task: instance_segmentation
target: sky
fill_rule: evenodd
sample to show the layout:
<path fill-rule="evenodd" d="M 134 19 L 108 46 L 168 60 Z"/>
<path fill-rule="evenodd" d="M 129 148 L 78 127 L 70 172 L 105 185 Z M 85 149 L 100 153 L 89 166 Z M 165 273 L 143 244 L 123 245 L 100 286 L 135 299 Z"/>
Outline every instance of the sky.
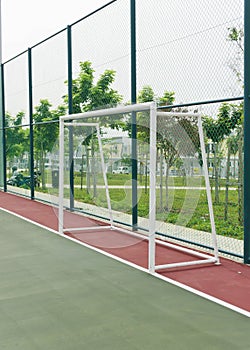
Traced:
<path fill-rule="evenodd" d="M 3 62 L 13 57 L 42 40 L 81 18 L 109 2 L 109 0 L 52 0 L 0 0 L 2 8 L 2 54 Z"/>
<path fill-rule="evenodd" d="M 152 87 L 156 96 L 161 97 L 165 91 L 175 91 L 175 103 L 210 100 L 242 95 L 242 88 L 229 66 L 237 57 L 235 45 L 227 40 L 229 26 L 241 27 L 243 18 L 243 0 L 188 0 L 184 1 L 170 0 L 138 0 L 136 9 L 137 17 L 136 29 L 137 33 L 137 92 L 147 85 Z M 119 0 L 112 5 L 74 26 L 72 30 L 72 66 L 74 79 L 79 73 L 79 62 L 87 60 L 93 64 L 96 80 L 107 69 L 115 70 L 115 80 L 112 87 L 122 95 L 124 104 L 130 100 L 131 81 L 130 72 L 130 0 Z M 10 59 L 101 7 L 111 1 L 107 0 L 0 0 L 2 4 L 2 19 L 3 63 Z M 32 50 L 32 76 L 34 105 L 38 104 L 41 98 L 48 98 L 55 107 L 59 105 L 66 92 L 67 62 L 66 32 Z M 27 57 L 23 55 L 5 65 L 5 106 L 10 113 L 15 114 L 21 110 L 27 111 Z"/>

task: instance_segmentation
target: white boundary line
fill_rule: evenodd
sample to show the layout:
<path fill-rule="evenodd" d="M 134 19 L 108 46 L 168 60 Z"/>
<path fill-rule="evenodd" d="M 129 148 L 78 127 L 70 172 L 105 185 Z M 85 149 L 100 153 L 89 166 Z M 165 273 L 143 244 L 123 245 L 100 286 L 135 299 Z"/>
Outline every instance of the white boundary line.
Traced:
<path fill-rule="evenodd" d="M 226 302 L 222 300 L 197 290 L 182 283 L 173 280 L 158 273 L 152 273 L 154 274 L 149 273 L 148 269 L 142 267 L 106 252 L 98 248 L 92 246 L 88 244 L 77 240 L 71 237 L 67 236 L 63 234 L 59 234 L 58 231 L 52 229 L 48 227 L 26 218 L 18 214 L 4 208 L 0 207 L 0 210 L 15 216 L 25 221 L 35 225 L 44 229 L 48 231 L 56 234 L 61 237 L 69 240 L 80 245 L 90 249 L 103 255 L 125 264 L 138 270 L 154 276 L 155 277 L 168 283 L 183 289 L 196 295 L 213 302 L 229 309 L 250 318 L 250 312 Z"/>

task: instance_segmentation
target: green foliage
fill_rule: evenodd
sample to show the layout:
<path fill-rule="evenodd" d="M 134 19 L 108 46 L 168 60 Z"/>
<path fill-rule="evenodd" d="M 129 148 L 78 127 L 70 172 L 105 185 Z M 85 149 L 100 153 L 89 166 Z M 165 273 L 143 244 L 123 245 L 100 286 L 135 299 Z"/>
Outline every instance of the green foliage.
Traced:
<path fill-rule="evenodd" d="M 58 138 L 59 129 L 59 125 L 58 120 L 59 120 L 59 116 L 65 114 L 65 106 L 60 106 L 55 110 L 51 110 L 51 106 L 50 102 L 46 99 L 43 100 L 40 100 L 40 104 L 35 107 L 35 112 L 33 115 L 34 125 L 34 148 L 36 159 L 39 164 L 39 169 L 42 174 L 42 187 L 45 188 L 45 170 L 44 166 L 46 153 L 51 152 Z"/>
<path fill-rule="evenodd" d="M 9 161 L 12 161 L 14 157 L 18 157 L 22 156 L 25 152 L 29 151 L 29 143 L 27 142 L 29 134 L 29 130 L 27 129 L 23 129 L 21 126 L 24 116 L 24 112 L 19 112 L 15 117 L 11 116 L 8 112 L 5 116 L 6 138 L 6 156 Z"/>
<path fill-rule="evenodd" d="M 228 28 L 229 33 L 228 36 L 228 40 L 229 40 L 236 43 L 239 48 L 243 51 L 244 51 L 243 44 L 244 36 L 244 32 L 242 28 L 232 27 L 230 28 Z"/>
<path fill-rule="evenodd" d="M 114 82 L 116 74 L 114 70 L 106 70 L 100 76 L 95 85 L 94 82 L 94 74 L 95 72 L 90 61 L 86 61 L 84 62 L 80 62 L 80 70 L 79 74 L 77 78 L 73 80 L 72 87 L 73 113 L 78 113 L 104 107 L 114 107 L 122 101 L 122 96 L 115 90 L 111 87 Z M 64 101 L 68 104 L 68 96 L 64 96 Z"/>
<path fill-rule="evenodd" d="M 230 69 L 232 70 L 240 84 L 243 84 L 244 76 L 244 72 L 243 74 L 244 68 L 244 32 L 242 27 L 230 27 L 232 28 L 228 28 L 228 41 L 232 42 L 236 47 L 236 51 L 234 56 L 230 59 L 229 64 Z"/>
<path fill-rule="evenodd" d="M 162 106 L 166 106 L 173 105 L 173 104 L 175 100 L 175 92 L 171 91 L 165 91 L 162 97 L 160 97 L 159 101 L 159 105 Z"/>
<path fill-rule="evenodd" d="M 206 136 L 210 139 L 215 143 L 221 142 L 225 137 L 230 135 L 231 133 L 242 121 L 243 112 L 242 105 L 238 105 L 223 103 L 219 109 L 218 117 L 215 119 L 211 117 L 205 116 L 203 122 L 203 126 L 206 132 Z"/>
<path fill-rule="evenodd" d="M 35 107 L 35 112 L 33 116 L 34 121 L 35 125 L 34 130 L 34 143 L 36 152 L 40 153 L 42 152 L 43 154 L 52 150 L 54 144 L 58 137 L 59 129 L 58 123 L 53 122 L 59 120 L 59 116 L 65 114 L 65 107 L 59 106 L 57 110 L 51 110 L 50 107 L 52 106 L 47 99 L 43 99 L 45 100 L 40 100 L 40 104 Z M 54 123 L 49 123 L 52 122 Z"/>
<path fill-rule="evenodd" d="M 150 102 L 154 100 L 155 99 L 155 95 L 153 90 L 151 86 L 147 85 L 145 85 L 139 92 L 137 98 L 138 103 Z"/>
<path fill-rule="evenodd" d="M 121 160 L 121 164 L 129 167 L 132 165 L 131 157 L 124 155 L 126 156 L 122 156 Z"/>

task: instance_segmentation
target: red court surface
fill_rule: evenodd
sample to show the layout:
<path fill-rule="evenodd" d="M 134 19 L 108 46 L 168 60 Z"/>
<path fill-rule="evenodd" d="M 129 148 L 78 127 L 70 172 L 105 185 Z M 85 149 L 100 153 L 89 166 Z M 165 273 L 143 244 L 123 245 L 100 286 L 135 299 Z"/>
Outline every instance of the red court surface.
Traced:
<path fill-rule="evenodd" d="M 250 267 L 221 257 L 221 264 L 217 266 L 215 265 L 203 265 L 160 271 L 159 274 L 172 280 L 183 284 L 198 291 L 230 304 L 234 307 L 250 312 Z M 85 216 L 67 212 L 65 216 L 65 227 L 88 227 L 96 225 L 98 229 L 65 233 L 67 235 L 96 248 L 143 268 L 147 268 L 148 260 L 147 255 L 148 243 L 146 239 L 131 236 L 131 235 L 114 230 L 109 230 L 102 228 L 103 224 L 96 220 L 85 217 Z M 32 201 L 28 199 L 8 193 L 0 192 L 0 208 L 8 210 L 25 218 L 33 221 L 46 227 L 57 231 L 57 209 L 49 205 L 36 201 Z M 157 244 L 156 251 L 156 264 L 164 264 L 174 262 L 194 260 L 196 258 L 191 255 L 165 247 Z"/>

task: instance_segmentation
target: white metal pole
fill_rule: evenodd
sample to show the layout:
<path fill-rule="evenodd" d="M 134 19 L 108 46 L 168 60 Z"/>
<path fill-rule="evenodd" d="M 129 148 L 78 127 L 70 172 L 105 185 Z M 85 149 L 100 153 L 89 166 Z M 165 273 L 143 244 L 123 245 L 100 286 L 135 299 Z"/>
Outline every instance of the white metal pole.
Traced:
<path fill-rule="evenodd" d="M 149 203 L 149 231 L 148 254 L 148 268 L 150 273 L 155 273 L 155 231 L 156 209 L 156 125 L 157 125 L 156 121 L 157 117 L 156 110 L 156 104 L 152 102 L 150 109 L 150 182 Z"/>
<path fill-rule="evenodd" d="M 58 223 L 58 230 L 60 234 L 63 234 L 63 225 L 64 217 L 63 213 L 64 195 L 64 121 L 61 117 L 59 125 L 59 202 Z"/>
<path fill-rule="evenodd" d="M 64 116 L 64 120 L 67 121 L 74 119 L 86 118 L 95 117 L 101 117 L 113 115 L 123 113 L 129 113 L 134 111 L 139 112 L 143 111 L 147 111 L 149 110 L 152 103 L 153 102 L 145 102 L 147 103 L 143 103 L 134 105 L 129 105 L 117 107 L 115 107 L 107 109 L 96 110 L 92 111 L 79 113 L 75 114 L 71 114 L 66 116 Z"/>
<path fill-rule="evenodd" d="M 209 177 L 208 172 L 207 162 L 205 148 L 204 137 L 203 132 L 201 115 L 199 115 L 198 118 L 198 128 L 200 140 L 201 149 L 203 165 L 204 172 L 205 178 L 206 191 L 207 195 L 208 205 L 210 218 L 212 234 L 213 243 L 214 251 L 214 255 L 217 261 L 217 263 L 219 263 L 218 244 L 217 246 L 216 230 L 214 216 L 212 200 L 211 193 Z"/>

